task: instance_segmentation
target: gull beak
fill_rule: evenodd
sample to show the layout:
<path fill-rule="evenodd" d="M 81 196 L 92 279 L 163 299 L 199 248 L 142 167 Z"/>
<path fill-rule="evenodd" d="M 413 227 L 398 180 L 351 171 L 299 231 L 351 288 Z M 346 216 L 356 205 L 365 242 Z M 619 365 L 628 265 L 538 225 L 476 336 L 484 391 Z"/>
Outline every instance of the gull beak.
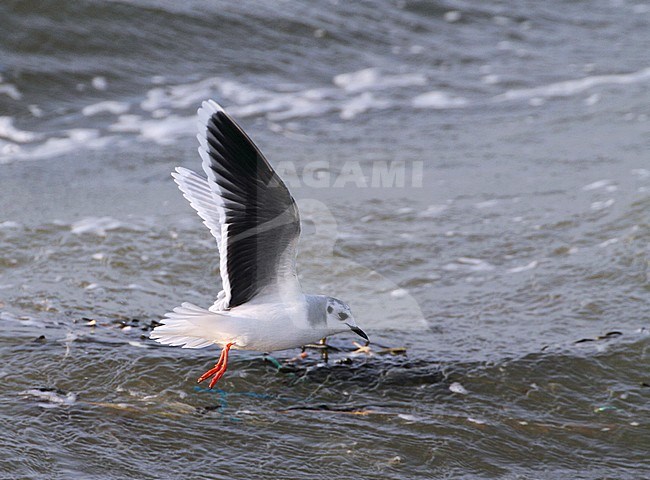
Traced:
<path fill-rule="evenodd" d="M 352 331 L 363 338 L 367 341 L 369 341 L 369 339 L 365 332 L 363 330 L 356 326 L 352 326 L 348 324 L 347 324 Z"/>

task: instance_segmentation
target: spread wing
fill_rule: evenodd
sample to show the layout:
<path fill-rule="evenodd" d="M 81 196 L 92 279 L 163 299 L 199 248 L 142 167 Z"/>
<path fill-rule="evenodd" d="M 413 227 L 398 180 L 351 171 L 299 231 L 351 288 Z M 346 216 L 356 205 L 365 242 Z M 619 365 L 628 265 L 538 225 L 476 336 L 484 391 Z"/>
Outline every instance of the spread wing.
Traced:
<path fill-rule="evenodd" d="M 212 309 L 218 310 L 233 308 L 248 302 L 259 296 L 278 295 L 285 299 L 301 293 L 295 270 L 296 249 L 300 233 L 299 213 L 295 202 L 285 185 L 256 146 L 231 117 L 215 102 L 211 100 L 203 103 L 198 112 L 200 122 L 198 138 L 200 143 L 199 151 L 207 179 L 190 170 L 179 167 L 173 175 L 179 187 L 216 239 L 220 255 L 220 267 L 223 289 Z"/>

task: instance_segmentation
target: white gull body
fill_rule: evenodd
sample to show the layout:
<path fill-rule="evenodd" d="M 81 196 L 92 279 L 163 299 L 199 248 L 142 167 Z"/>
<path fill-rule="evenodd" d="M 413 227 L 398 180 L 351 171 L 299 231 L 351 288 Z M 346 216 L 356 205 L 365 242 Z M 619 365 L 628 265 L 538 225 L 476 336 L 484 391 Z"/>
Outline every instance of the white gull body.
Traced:
<path fill-rule="evenodd" d="M 215 238 L 220 256 L 220 271 L 223 288 L 214 304 L 208 310 L 186 302 L 166 314 L 161 325 L 153 330 L 150 337 L 160 343 L 188 348 L 201 348 L 216 344 L 222 347 L 267 352 L 297 347 L 317 341 L 323 337 L 351 330 L 367 339 L 366 335 L 356 324 L 349 306 L 337 299 L 321 295 L 307 295 L 303 293 L 296 275 L 295 260 L 300 231 L 300 221 L 297 206 L 285 185 L 259 150 L 232 118 L 215 101 L 209 100 L 198 110 L 199 124 L 199 152 L 206 178 L 186 168 L 178 167 L 172 175 L 178 186 Z"/>

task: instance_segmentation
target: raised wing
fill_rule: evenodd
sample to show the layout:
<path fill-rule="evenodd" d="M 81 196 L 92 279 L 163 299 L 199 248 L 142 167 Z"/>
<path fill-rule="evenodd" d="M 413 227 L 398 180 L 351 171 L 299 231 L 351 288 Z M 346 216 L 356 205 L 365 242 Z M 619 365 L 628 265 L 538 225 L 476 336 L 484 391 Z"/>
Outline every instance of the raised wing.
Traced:
<path fill-rule="evenodd" d="M 285 298 L 300 293 L 295 267 L 296 249 L 300 232 L 300 225 L 298 209 L 287 188 L 252 141 L 215 101 L 203 102 L 198 112 L 200 121 L 198 138 L 200 143 L 199 151 L 207 180 L 187 169 L 178 168 L 174 178 L 178 185 L 216 239 L 220 253 L 220 266 L 223 288 L 216 305 L 226 310 L 248 302 L 261 295 L 279 295 Z"/>

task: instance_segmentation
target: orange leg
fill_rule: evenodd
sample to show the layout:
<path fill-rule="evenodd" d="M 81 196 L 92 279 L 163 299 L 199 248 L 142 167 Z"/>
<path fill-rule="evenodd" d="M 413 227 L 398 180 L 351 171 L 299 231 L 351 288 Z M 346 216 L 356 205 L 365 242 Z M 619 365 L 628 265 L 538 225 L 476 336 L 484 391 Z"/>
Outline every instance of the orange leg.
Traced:
<path fill-rule="evenodd" d="M 230 342 L 223 348 L 220 356 L 214 368 L 211 369 L 206 372 L 198 379 L 198 383 L 200 383 L 214 375 L 212 379 L 209 384 L 209 388 L 212 389 L 219 379 L 223 376 L 227 368 L 229 349 L 236 343 Z"/>
<path fill-rule="evenodd" d="M 213 375 L 219 371 L 223 362 L 223 359 L 225 355 L 225 347 L 221 352 L 220 356 L 214 368 L 211 369 L 204 373 L 197 381 L 199 383 L 203 382 L 205 380 Z"/>

